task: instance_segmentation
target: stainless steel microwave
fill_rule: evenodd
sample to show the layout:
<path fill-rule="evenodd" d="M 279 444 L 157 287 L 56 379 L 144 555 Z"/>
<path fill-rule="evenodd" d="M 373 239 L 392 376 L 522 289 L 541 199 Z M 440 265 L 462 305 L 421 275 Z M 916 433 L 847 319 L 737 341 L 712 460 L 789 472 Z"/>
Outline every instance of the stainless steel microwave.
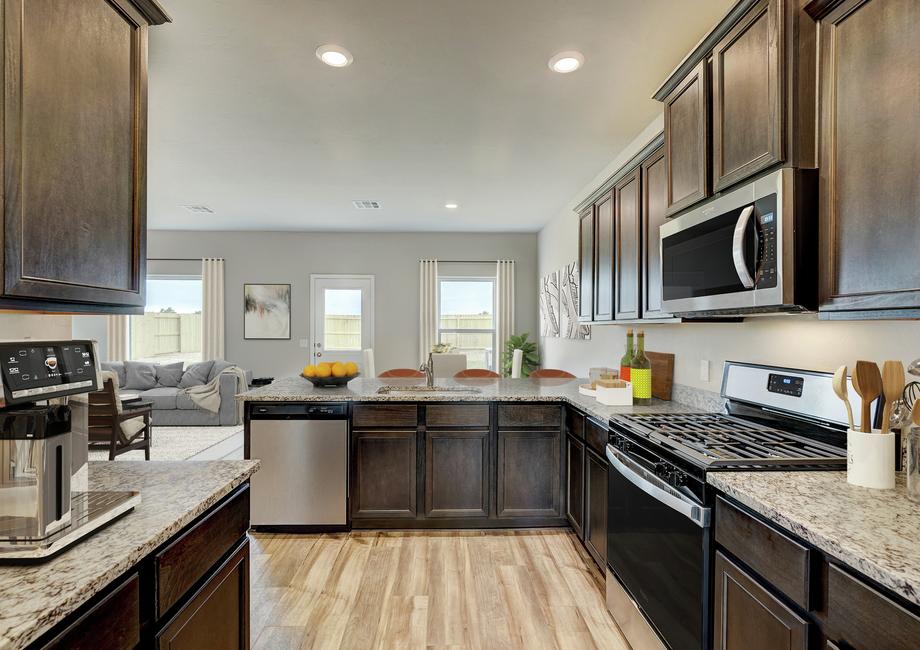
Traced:
<path fill-rule="evenodd" d="M 740 187 L 722 194 L 705 204 L 668 221 L 660 228 L 663 310 L 676 315 L 692 317 L 808 312 L 817 309 L 818 271 L 816 170 L 781 168 Z"/>

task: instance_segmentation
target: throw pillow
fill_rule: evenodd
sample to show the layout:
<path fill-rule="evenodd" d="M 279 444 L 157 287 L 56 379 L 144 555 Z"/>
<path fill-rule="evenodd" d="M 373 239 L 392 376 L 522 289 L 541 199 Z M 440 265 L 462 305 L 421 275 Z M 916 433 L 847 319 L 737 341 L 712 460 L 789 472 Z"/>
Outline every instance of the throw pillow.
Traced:
<path fill-rule="evenodd" d="M 187 388 L 193 386 L 205 384 L 208 380 L 209 375 L 214 362 L 211 360 L 192 364 L 186 369 L 178 385 L 181 388 Z"/>
<path fill-rule="evenodd" d="M 117 376 L 119 387 L 125 387 L 126 381 L 126 371 L 124 363 L 120 362 L 101 362 L 101 370 L 111 371 Z"/>
<path fill-rule="evenodd" d="M 125 361 L 126 381 L 124 387 L 129 389 L 140 390 L 148 390 L 156 387 L 156 368 L 154 364 L 141 362 Z"/>
<path fill-rule="evenodd" d="M 156 381 L 158 386 L 165 387 L 177 387 L 182 377 L 184 362 L 174 362 L 176 363 L 156 365 Z"/>

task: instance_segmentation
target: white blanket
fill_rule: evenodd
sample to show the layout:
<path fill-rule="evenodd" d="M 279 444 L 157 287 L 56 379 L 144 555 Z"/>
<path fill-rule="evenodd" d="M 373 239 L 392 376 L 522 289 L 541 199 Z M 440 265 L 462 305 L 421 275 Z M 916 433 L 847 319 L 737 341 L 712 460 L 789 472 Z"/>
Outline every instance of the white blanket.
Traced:
<path fill-rule="evenodd" d="M 182 391 L 201 409 L 214 413 L 218 413 L 221 405 L 220 384 L 221 375 L 232 374 L 236 376 L 238 390 L 246 385 L 246 375 L 244 370 L 236 366 L 229 366 L 207 383 L 186 388 Z M 242 413 L 243 403 L 238 402 L 238 421 L 242 421 Z"/>

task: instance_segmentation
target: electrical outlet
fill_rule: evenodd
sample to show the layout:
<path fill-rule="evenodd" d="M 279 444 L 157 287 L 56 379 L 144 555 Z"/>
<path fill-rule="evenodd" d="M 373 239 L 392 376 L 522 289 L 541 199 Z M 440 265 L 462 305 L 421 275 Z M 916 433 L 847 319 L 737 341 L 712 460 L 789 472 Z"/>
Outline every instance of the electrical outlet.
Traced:
<path fill-rule="evenodd" d="M 710 382 L 710 364 L 709 360 L 700 360 L 700 380 L 704 382 Z"/>
<path fill-rule="evenodd" d="M 309 346 L 309 339 L 303 338 L 299 340 L 299 346 L 302 348 L 308 348 Z"/>

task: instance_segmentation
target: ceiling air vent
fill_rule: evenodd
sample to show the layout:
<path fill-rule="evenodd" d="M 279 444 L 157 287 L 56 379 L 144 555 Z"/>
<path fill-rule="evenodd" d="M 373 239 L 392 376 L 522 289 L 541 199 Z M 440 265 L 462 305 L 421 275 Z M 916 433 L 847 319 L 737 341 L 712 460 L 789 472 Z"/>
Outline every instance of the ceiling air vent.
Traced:
<path fill-rule="evenodd" d="M 194 214 L 214 214 L 214 210 L 207 206 L 198 204 L 194 204 L 192 205 L 184 205 L 183 207 L 188 211 Z"/>
<path fill-rule="evenodd" d="M 363 210 L 376 210 L 381 209 L 381 205 L 378 201 L 368 200 L 354 200 L 353 204 L 356 209 Z"/>

